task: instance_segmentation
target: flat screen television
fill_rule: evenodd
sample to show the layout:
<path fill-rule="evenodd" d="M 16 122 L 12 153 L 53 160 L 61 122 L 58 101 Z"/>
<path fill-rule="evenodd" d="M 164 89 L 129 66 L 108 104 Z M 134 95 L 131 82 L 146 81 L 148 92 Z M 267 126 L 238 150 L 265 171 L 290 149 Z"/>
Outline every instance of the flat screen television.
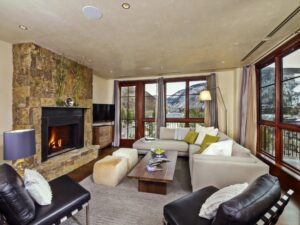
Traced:
<path fill-rule="evenodd" d="M 114 121 L 115 113 L 115 108 L 114 104 L 93 104 L 93 121 L 94 123 L 108 121 Z"/>

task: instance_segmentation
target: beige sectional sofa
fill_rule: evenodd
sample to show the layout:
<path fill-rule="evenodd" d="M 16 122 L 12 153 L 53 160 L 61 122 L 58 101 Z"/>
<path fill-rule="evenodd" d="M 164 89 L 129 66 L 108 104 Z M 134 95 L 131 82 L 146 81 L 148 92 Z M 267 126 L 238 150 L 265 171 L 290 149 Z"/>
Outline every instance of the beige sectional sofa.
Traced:
<path fill-rule="evenodd" d="M 143 138 L 142 138 L 138 140 L 133 144 L 133 148 L 134 148 L 138 150 L 140 154 L 144 154 L 148 152 L 151 148 L 159 148 L 170 151 L 178 151 L 178 155 L 181 156 L 189 156 L 189 145 L 185 142 L 181 140 L 174 140 L 175 134 L 175 129 L 171 128 L 169 128 L 161 127 L 160 132 L 160 139 L 156 139 L 152 141 L 147 141 Z"/>
<path fill-rule="evenodd" d="M 261 175 L 269 173 L 269 166 L 261 161 L 256 157 L 247 149 L 233 141 L 232 156 L 218 156 L 195 154 L 201 146 L 193 144 L 187 144 L 186 142 L 178 140 L 174 140 L 175 133 L 175 129 L 162 127 L 160 130 L 160 139 L 156 139 L 153 141 L 146 141 L 143 139 L 138 140 L 133 144 L 133 148 L 137 149 L 141 153 L 146 153 L 152 148 L 160 148 L 171 151 L 178 151 L 178 155 L 183 156 L 189 156 L 189 164 L 191 176 L 191 180 L 193 191 L 195 191 L 203 187 L 210 185 L 216 186 L 218 189 L 232 184 L 246 182 L 250 183 L 251 182 Z M 230 138 L 219 131 L 218 136 L 220 137 L 219 141 L 229 140 Z"/>

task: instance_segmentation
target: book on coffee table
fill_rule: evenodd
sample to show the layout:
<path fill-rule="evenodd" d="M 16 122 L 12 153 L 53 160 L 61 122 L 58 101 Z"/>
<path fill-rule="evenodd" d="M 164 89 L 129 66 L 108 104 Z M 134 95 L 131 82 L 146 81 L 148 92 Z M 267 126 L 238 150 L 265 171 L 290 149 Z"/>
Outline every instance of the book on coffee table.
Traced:
<path fill-rule="evenodd" d="M 152 172 L 164 170 L 159 166 L 157 166 L 155 165 L 156 166 L 147 165 L 146 168 L 148 172 Z"/>

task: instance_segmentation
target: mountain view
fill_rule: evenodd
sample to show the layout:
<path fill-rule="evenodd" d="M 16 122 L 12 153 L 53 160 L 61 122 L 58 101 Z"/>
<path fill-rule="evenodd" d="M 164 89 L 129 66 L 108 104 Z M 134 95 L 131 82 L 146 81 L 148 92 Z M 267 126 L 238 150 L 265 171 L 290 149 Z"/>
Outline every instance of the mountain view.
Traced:
<path fill-rule="evenodd" d="M 300 113 L 299 115 L 300 109 L 300 68 L 283 68 L 282 86 L 283 114 L 283 121 L 286 122 L 300 123 Z M 274 120 L 275 116 L 275 87 L 274 83 L 275 71 L 273 67 L 268 67 L 261 70 L 261 97 L 260 95 L 261 103 L 262 119 L 267 120 Z"/>

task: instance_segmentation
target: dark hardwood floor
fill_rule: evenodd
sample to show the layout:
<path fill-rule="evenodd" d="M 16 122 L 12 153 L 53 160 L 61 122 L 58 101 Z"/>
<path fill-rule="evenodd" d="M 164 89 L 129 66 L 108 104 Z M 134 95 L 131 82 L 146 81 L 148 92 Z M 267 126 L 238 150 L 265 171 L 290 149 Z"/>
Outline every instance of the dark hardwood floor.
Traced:
<path fill-rule="evenodd" d="M 298 194 L 294 195 L 292 199 L 286 207 L 277 224 L 278 225 L 300 225 L 300 195 Z M 87 177 L 92 174 L 93 170 L 93 166 L 96 161 L 103 158 L 108 155 L 111 155 L 114 151 L 118 149 L 119 148 L 108 147 L 107 148 L 100 150 L 99 149 L 99 153 L 98 158 L 73 171 L 68 174 L 74 181 L 79 182 L 86 178 Z"/>

